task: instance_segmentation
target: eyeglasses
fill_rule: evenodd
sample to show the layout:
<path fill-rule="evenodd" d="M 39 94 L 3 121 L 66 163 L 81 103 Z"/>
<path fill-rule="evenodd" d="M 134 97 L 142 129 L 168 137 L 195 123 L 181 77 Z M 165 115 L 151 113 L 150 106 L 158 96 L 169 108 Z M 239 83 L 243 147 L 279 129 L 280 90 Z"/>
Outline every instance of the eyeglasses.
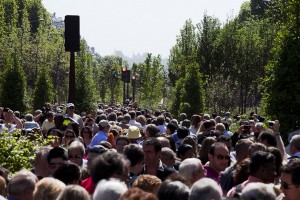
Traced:
<path fill-rule="evenodd" d="M 290 185 L 287 183 L 283 181 L 281 181 L 281 187 L 286 190 L 289 190 L 290 188 L 299 187 L 299 185 Z"/>
<path fill-rule="evenodd" d="M 69 159 L 78 158 L 76 159 L 82 158 L 82 156 L 78 154 L 76 155 L 69 155 L 68 157 Z"/>
<path fill-rule="evenodd" d="M 226 155 L 224 156 L 225 155 L 218 154 L 217 156 L 216 154 L 217 159 L 222 160 L 227 159 L 225 160 L 230 160 L 230 156 Z"/>
<path fill-rule="evenodd" d="M 76 108 L 72 106 L 70 107 L 68 108 L 70 109 L 74 109 Z"/>

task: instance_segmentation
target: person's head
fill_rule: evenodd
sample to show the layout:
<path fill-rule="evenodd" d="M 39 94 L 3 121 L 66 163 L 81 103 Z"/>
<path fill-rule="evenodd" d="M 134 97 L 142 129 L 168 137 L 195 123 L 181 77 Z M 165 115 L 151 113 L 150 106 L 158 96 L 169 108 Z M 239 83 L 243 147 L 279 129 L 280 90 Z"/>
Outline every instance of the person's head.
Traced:
<path fill-rule="evenodd" d="M 79 141 L 75 140 L 69 145 L 68 150 L 68 157 L 70 161 L 76 164 L 81 167 L 83 162 L 83 158 L 85 153 L 85 149 L 83 144 Z"/>
<path fill-rule="evenodd" d="M 101 120 L 99 123 L 99 131 L 101 131 L 107 133 L 109 132 L 111 126 L 110 125 L 107 120 Z"/>
<path fill-rule="evenodd" d="M 155 124 L 151 124 L 147 125 L 147 127 L 145 131 L 145 136 L 148 137 L 156 137 L 157 135 L 160 131 Z"/>
<path fill-rule="evenodd" d="M 35 188 L 33 199 L 36 200 L 52 200 L 57 198 L 64 189 L 66 186 L 64 183 L 57 179 L 50 177 L 46 177 L 39 181 L 36 185 L 36 190 Z"/>
<path fill-rule="evenodd" d="M 179 174 L 181 175 L 189 181 L 191 185 L 195 182 L 204 177 L 206 174 L 205 170 L 199 159 L 195 158 L 188 158 L 181 162 L 181 163 L 179 167 Z"/>
<path fill-rule="evenodd" d="M 144 115 L 140 115 L 136 117 L 136 121 L 138 122 L 143 126 L 145 126 L 147 122 L 146 117 Z"/>
<path fill-rule="evenodd" d="M 131 118 L 132 117 L 128 114 L 125 114 L 123 120 L 124 123 L 127 124 L 130 122 Z"/>
<path fill-rule="evenodd" d="M 66 146 L 68 146 L 71 140 L 76 138 L 76 135 L 74 131 L 70 129 L 67 129 L 64 134 L 64 141 Z"/>
<path fill-rule="evenodd" d="M 33 163 L 34 171 L 35 175 L 40 179 L 49 175 L 49 171 L 47 161 L 47 157 L 51 148 L 52 147 L 43 146 L 45 147 L 40 147 L 35 153 L 35 158 Z"/>
<path fill-rule="evenodd" d="M 267 148 L 264 144 L 256 142 L 257 143 L 253 143 L 249 146 L 248 155 L 249 153 L 249 158 L 251 158 L 254 153 L 258 151 L 266 151 L 267 149 Z"/>
<path fill-rule="evenodd" d="M 154 194 L 147 192 L 144 191 L 138 188 L 131 188 L 125 192 L 120 198 L 119 200 L 158 200 L 158 199 Z"/>
<path fill-rule="evenodd" d="M 56 147 L 52 149 L 49 152 L 48 157 L 47 155 L 48 168 L 50 172 L 50 174 L 53 174 L 54 172 L 58 167 L 59 166 L 68 160 L 68 156 L 67 152 L 64 148 L 60 147 Z"/>
<path fill-rule="evenodd" d="M 88 138 L 88 139 L 92 139 L 93 135 L 93 133 L 90 127 L 89 126 L 85 126 L 84 129 L 83 127 L 80 134 L 83 139 Z"/>
<path fill-rule="evenodd" d="M 250 145 L 253 143 L 250 139 L 242 139 L 238 140 L 238 141 L 235 146 L 236 154 L 236 158 L 237 162 L 239 162 L 243 160 L 244 159 L 250 157 L 247 155 L 249 155 L 248 153 Z"/>
<path fill-rule="evenodd" d="M 275 137 L 273 133 L 268 131 L 265 131 L 261 133 L 258 137 L 258 141 L 261 143 L 262 143 L 268 147 L 271 146 L 276 147 L 277 145 L 276 137 Z"/>
<path fill-rule="evenodd" d="M 221 135 L 226 129 L 225 128 L 225 125 L 222 123 L 217 123 L 215 127 L 215 131 L 216 130 L 220 131 Z"/>
<path fill-rule="evenodd" d="M 177 129 L 177 136 L 179 139 L 183 139 L 189 135 L 189 129 L 183 126 L 183 127 Z"/>
<path fill-rule="evenodd" d="M 7 194 L 7 184 L 5 179 L 3 178 L 5 177 L 0 176 L 0 196 L 6 196 Z"/>
<path fill-rule="evenodd" d="M 92 163 L 90 172 L 92 179 L 93 183 L 96 184 L 101 180 L 105 179 L 114 178 L 118 179 L 125 182 L 126 183 L 128 182 L 129 174 L 128 170 L 129 166 L 129 160 L 122 155 L 116 152 L 108 151 L 95 158 Z"/>
<path fill-rule="evenodd" d="M 228 150 L 231 151 L 232 144 L 231 137 L 229 136 L 223 135 L 219 135 L 221 136 L 217 137 L 217 141 L 223 143 L 227 146 Z"/>
<path fill-rule="evenodd" d="M 134 182 L 132 186 L 140 189 L 146 192 L 152 193 L 156 195 L 162 182 L 158 177 L 152 175 L 144 174 L 139 176 L 138 176 L 136 180 Z"/>
<path fill-rule="evenodd" d="M 108 114 L 107 119 L 108 121 L 112 121 L 116 122 L 117 118 L 117 116 L 115 112 L 112 112 Z"/>
<path fill-rule="evenodd" d="M 203 158 L 208 159 L 209 150 L 213 143 L 214 145 L 214 143 L 218 141 L 213 137 L 207 137 L 203 140 L 201 150 L 199 154 L 200 158 L 203 159 Z"/>
<path fill-rule="evenodd" d="M 199 128 L 199 127 L 201 120 L 201 116 L 199 115 L 194 114 L 191 118 L 191 126 L 194 126 L 195 128 Z"/>
<path fill-rule="evenodd" d="M 184 121 L 182 120 L 187 119 L 187 114 L 185 113 L 181 113 L 179 116 L 179 121 Z"/>
<path fill-rule="evenodd" d="M 189 200 L 198 200 L 200 196 L 202 198 L 200 199 L 210 200 L 212 199 L 217 200 L 221 200 L 222 198 L 221 194 L 222 194 L 221 188 L 220 187 L 217 183 L 217 182 L 212 179 L 203 177 L 192 185 L 189 197 Z"/>
<path fill-rule="evenodd" d="M 87 169 L 88 173 L 90 173 L 91 165 L 93 160 L 98 156 L 108 151 L 109 150 L 105 147 L 101 145 L 94 145 L 93 147 L 89 148 L 87 156 Z"/>
<path fill-rule="evenodd" d="M 107 180 L 101 180 L 97 185 L 95 190 L 93 194 L 93 200 L 104 200 L 102 199 L 109 200 L 118 200 L 123 193 L 127 191 L 127 187 L 125 183 L 117 179 L 109 179 Z"/>
<path fill-rule="evenodd" d="M 288 163 L 282 167 L 281 172 L 281 189 L 285 196 L 285 200 L 295 200 L 299 199 L 300 193 L 300 160 L 299 158 L 295 158 L 291 160 Z"/>
<path fill-rule="evenodd" d="M 181 159 L 181 161 L 182 161 L 188 158 L 192 158 L 195 157 L 195 153 L 194 149 L 191 145 L 187 144 L 181 144 L 178 148 L 177 153 L 177 157 Z"/>
<path fill-rule="evenodd" d="M 157 137 L 157 140 L 161 143 L 162 147 L 167 147 L 171 148 L 171 145 L 169 139 L 165 136 L 161 136 Z"/>
<path fill-rule="evenodd" d="M 123 153 L 126 158 L 130 161 L 130 172 L 134 173 L 135 174 L 139 174 L 141 171 L 143 166 L 144 160 L 144 153 L 142 148 L 136 144 L 132 144 L 125 146 L 124 151 Z"/>
<path fill-rule="evenodd" d="M 59 129 L 63 126 L 63 124 L 64 118 L 62 114 L 57 113 L 56 115 L 55 113 L 54 119 L 55 127 Z"/>
<path fill-rule="evenodd" d="M 296 135 L 294 136 L 293 136 L 290 142 L 290 151 L 291 155 L 293 155 L 298 152 L 300 152 L 300 135 Z"/>
<path fill-rule="evenodd" d="M 160 160 L 161 154 L 161 150 L 162 148 L 160 142 L 155 138 L 149 138 L 144 141 L 143 150 L 145 154 L 145 158 L 144 161 L 146 166 L 153 166 L 153 167 L 158 165 Z"/>
<path fill-rule="evenodd" d="M 31 114 L 26 114 L 25 116 L 25 120 L 29 122 L 32 122 L 33 120 L 33 115 Z"/>
<path fill-rule="evenodd" d="M 178 127 L 176 127 L 178 126 L 173 123 L 168 123 L 166 127 L 167 128 L 166 131 L 167 134 L 171 135 L 175 133 Z"/>
<path fill-rule="evenodd" d="M 11 197 L 22 200 L 32 200 L 33 198 L 33 193 L 35 189 L 36 183 L 38 180 L 36 176 L 31 172 L 27 170 L 22 170 L 20 171 L 12 177 L 8 184 L 8 195 Z"/>
<path fill-rule="evenodd" d="M 46 117 L 49 122 L 52 122 L 54 119 L 54 112 L 50 111 L 49 110 L 46 114 Z"/>
<path fill-rule="evenodd" d="M 78 185 L 68 185 L 60 194 L 57 200 L 91 200 L 91 198 L 88 192 L 82 187 Z"/>
<path fill-rule="evenodd" d="M 68 115 L 71 115 L 75 113 L 75 107 L 73 103 L 68 103 L 67 106 L 67 110 L 66 110 Z"/>
<path fill-rule="evenodd" d="M 78 165 L 75 164 L 70 162 L 66 162 L 68 163 L 64 163 L 57 168 L 53 174 L 53 177 L 61 181 L 67 185 L 74 184 L 79 184 L 79 182 L 81 178 L 81 171 Z"/>
<path fill-rule="evenodd" d="M 238 163 L 237 164 L 235 171 L 233 173 L 233 179 L 234 185 L 237 185 L 242 183 L 247 180 L 249 176 L 249 172 L 250 158 L 247 158 L 243 160 Z"/>
<path fill-rule="evenodd" d="M 188 186 L 183 183 L 179 181 L 173 181 L 167 180 L 162 183 L 158 192 L 157 196 L 159 200 L 164 200 L 168 199 L 177 200 L 188 200 L 190 190 Z"/>
<path fill-rule="evenodd" d="M 131 111 L 127 114 L 129 114 L 131 118 L 131 120 L 135 120 L 136 118 L 136 112 L 135 111 Z"/>
<path fill-rule="evenodd" d="M 253 200 L 257 199 L 262 200 L 276 200 L 276 194 L 274 190 L 274 186 L 271 184 L 266 184 L 258 182 L 254 183 L 250 183 L 244 188 L 242 192 L 241 197 L 244 200 Z"/>
<path fill-rule="evenodd" d="M 275 165 L 276 171 L 275 169 L 276 173 L 276 177 L 280 177 L 280 169 L 282 166 L 282 164 L 283 160 L 282 155 L 279 149 L 275 147 L 268 147 L 267 151 L 271 153 L 275 156 Z"/>
<path fill-rule="evenodd" d="M 273 183 L 274 179 L 276 175 L 275 158 L 275 156 L 268 152 L 258 151 L 259 152 L 255 152 L 251 158 L 251 161 L 249 167 L 249 171 L 250 175 L 261 179 L 264 183 Z"/>
<path fill-rule="evenodd" d="M 165 123 L 165 117 L 162 115 L 161 115 L 157 117 L 157 121 L 158 125 L 164 125 Z"/>
<path fill-rule="evenodd" d="M 176 154 L 173 150 L 168 147 L 163 147 L 161 153 L 161 161 L 166 165 L 169 167 L 174 167 L 175 164 Z"/>
<path fill-rule="evenodd" d="M 228 165 L 228 163 L 230 159 L 229 152 L 227 146 L 223 143 L 219 142 L 215 142 L 217 143 L 212 144 L 209 150 L 208 158 L 209 160 L 209 166 L 213 168 L 216 171 L 220 173 L 220 172 L 225 170 Z"/>
<path fill-rule="evenodd" d="M 125 146 L 129 144 L 130 144 L 130 139 L 126 136 L 123 135 L 119 136 L 116 140 L 116 148 L 117 152 L 122 153 L 123 153 L 124 149 Z"/>

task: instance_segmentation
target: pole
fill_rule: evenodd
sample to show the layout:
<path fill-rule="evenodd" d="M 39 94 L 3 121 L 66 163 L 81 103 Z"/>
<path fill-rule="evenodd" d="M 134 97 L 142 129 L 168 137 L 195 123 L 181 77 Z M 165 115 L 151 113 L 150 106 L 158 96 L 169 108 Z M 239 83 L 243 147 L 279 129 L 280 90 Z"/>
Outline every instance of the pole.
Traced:
<path fill-rule="evenodd" d="M 135 102 L 135 83 L 132 83 L 132 90 L 133 88 L 132 95 L 133 93 L 132 98 L 132 102 Z"/>
<path fill-rule="evenodd" d="M 127 83 L 127 92 L 126 99 L 129 99 L 129 83 Z"/>
<path fill-rule="evenodd" d="M 125 81 L 123 81 L 123 104 L 125 104 L 126 99 L 126 95 L 125 91 L 126 89 L 125 85 Z"/>
<path fill-rule="evenodd" d="M 68 102 L 71 103 L 75 103 L 75 55 L 74 51 L 71 51 L 70 54 L 70 62 L 69 79 L 69 93 Z"/>

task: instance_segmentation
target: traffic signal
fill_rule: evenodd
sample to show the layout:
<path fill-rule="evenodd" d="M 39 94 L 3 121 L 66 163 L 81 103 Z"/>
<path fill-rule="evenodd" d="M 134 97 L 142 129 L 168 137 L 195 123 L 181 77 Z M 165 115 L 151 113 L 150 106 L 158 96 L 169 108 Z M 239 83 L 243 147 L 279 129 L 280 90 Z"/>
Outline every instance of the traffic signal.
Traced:
<path fill-rule="evenodd" d="M 125 72 L 127 71 L 126 67 L 123 67 L 122 70 L 122 81 L 126 81 L 126 77 L 127 73 Z"/>
<path fill-rule="evenodd" d="M 126 70 L 126 83 L 130 83 L 130 70 Z"/>
<path fill-rule="evenodd" d="M 133 86 L 136 82 L 136 77 L 134 76 L 133 75 L 131 79 L 132 81 Z"/>

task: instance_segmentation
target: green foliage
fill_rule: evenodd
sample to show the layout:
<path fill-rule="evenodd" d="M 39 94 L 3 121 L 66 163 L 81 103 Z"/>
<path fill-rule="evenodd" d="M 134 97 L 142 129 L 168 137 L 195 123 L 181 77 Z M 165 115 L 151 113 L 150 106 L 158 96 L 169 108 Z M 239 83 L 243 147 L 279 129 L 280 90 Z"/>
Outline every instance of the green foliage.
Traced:
<path fill-rule="evenodd" d="M 25 75 L 23 69 L 20 65 L 16 54 L 12 57 L 8 57 L 6 61 L 6 68 L 2 76 L 1 99 L 1 105 L 5 107 L 13 108 L 22 112 L 25 111 L 26 107 L 26 84 Z"/>
<path fill-rule="evenodd" d="M 40 73 L 36 82 L 35 91 L 34 90 L 33 107 L 35 109 L 40 109 L 44 106 L 45 102 L 52 102 L 53 98 L 53 85 L 51 80 L 49 74 L 48 70 L 46 68 L 42 68 L 41 72 Z"/>
<path fill-rule="evenodd" d="M 0 162 L 3 167 L 10 170 L 11 173 L 15 173 L 22 169 L 27 169 L 29 170 L 33 168 L 31 164 L 34 158 L 34 154 L 38 147 L 46 145 L 47 141 L 42 140 L 39 135 L 34 135 L 30 136 L 21 135 L 20 132 L 16 131 L 13 133 L 2 131 L 0 134 L 1 135 L 0 140 L 0 147 L 1 151 L 0 158 Z M 33 141 L 34 136 L 37 138 Z"/>

